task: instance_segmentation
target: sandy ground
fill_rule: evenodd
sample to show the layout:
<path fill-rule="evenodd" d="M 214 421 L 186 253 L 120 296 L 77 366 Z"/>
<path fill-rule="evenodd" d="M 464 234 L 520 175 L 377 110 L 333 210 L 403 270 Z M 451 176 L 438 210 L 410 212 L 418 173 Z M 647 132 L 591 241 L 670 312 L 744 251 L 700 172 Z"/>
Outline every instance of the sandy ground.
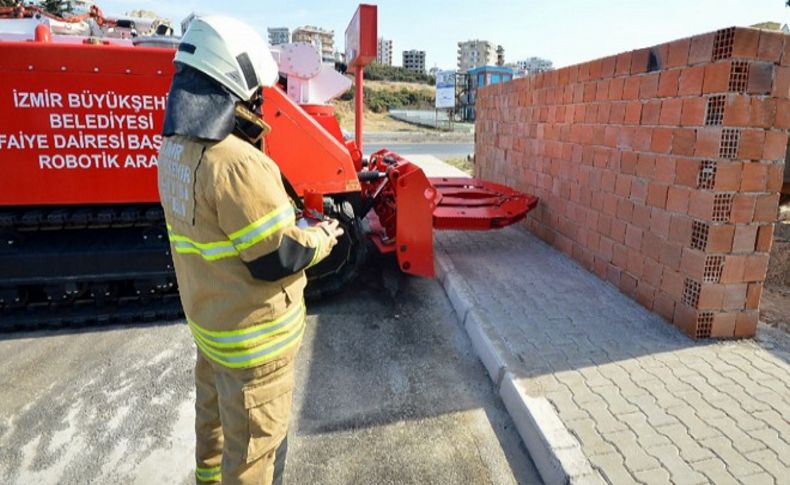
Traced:
<path fill-rule="evenodd" d="M 443 291 L 435 281 L 402 276 L 391 260 L 370 261 L 353 290 L 309 309 L 308 327 L 297 365 L 297 383 L 289 442 L 287 481 L 292 484 L 404 483 L 489 484 L 539 483 L 538 475 L 510 420 L 455 318 Z M 184 484 L 193 483 L 193 378 L 194 346 L 186 326 L 181 323 L 0 335 L 0 484 Z"/>

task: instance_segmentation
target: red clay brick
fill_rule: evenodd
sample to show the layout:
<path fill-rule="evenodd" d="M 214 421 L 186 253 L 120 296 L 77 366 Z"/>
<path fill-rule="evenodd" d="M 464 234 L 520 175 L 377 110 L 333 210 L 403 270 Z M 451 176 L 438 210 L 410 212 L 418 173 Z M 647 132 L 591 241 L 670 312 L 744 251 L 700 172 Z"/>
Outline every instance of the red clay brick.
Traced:
<path fill-rule="evenodd" d="M 638 101 L 632 101 L 627 104 L 625 114 L 624 124 L 629 125 L 636 125 L 640 123 L 642 104 Z"/>
<path fill-rule="evenodd" d="M 699 126 L 703 125 L 705 119 L 706 101 L 702 98 L 697 97 L 693 98 L 684 98 L 682 107 L 681 122 L 681 126 Z"/>
<path fill-rule="evenodd" d="M 708 240 L 706 250 L 711 253 L 727 253 L 731 252 L 735 226 L 731 225 L 712 225 L 709 227 Z"/>
<path fill-rule="evenodd" d="M 681 119 L 682 99 L 677 98 L 662 100 L 661 109 L 661 113 L 659 121 L 661 125 L 672 125 L 670 126 L 680 125 Z"/>
<path fill-rule="evenodd" d="M 684 280 L 685 279 L 684 275 L 677 271 L 665 267 L 662 272 L 662 276 L 661 289 L 665 292 L 672 298 L 679 301 L 682 296 Z"/>
<path fill-rule="evenodd" d="M 650 285 L 656 288 L 661 284 L 661 277 L 662 267 L 656 260 L 649 256 L 645 256 L 643 263 L 642 279 Z M 643 247 L 643 253 L 644 251 L 644 245 Z"/>
<path fill-rule="evenodd" d="M 716 284 L 703 284 L 700 291 L 697 308 L 701 310 L 714 310 L 721 309 L 723 305 L 723 301 L 725 290 L 724 285 Z"/>
<path fill-rule="evenodd" d="M 778 63 L 781 59 L 784 46 L 784 41 L 785 35 L 781 32 L 773 32 L 765 30 L 761 30 L 760 35 L 758 49 L 758 58 L 764 60 Z"/>
<path fill-rule="evenodd" d="M 747 289 L 745 309 L 758 309 L 762 295 L 763 285 L 762 283 L 749 283 Z"/>
<path fill-rule="evenodd" d="M 661 111 L 662 103 L 660 100 L 650 100 L 642 105 L 641 118 L 640 125 L 658 125 Z"/>
<path fill-rule="evenodd" d="M 684 159 L 682 158 L 677 160 L 676 165 L 676 170 L 675 183 L 681 185 L 688 187 L 696 188 L 698 176 L 700 168 L 700 160 Z"/>
<path fill-rule="evenodd" d="M 689 204 L 689 210 L 688 212 L 690 216 L 703 220 L 710 220 L 713 211 L 714 199 L 714 193 L 697 190 L 691 192 Z"/>
<path fill-rule="evenodd" d="M 651 209 L 645 205 L 639 204 L 633 204 L 632 223 L 641 229 L 645 230 L 649 230 L 650 226 Z"/>
<path fill-rule="evenodd" d="M 757 311 L 746 311 L 737 313 L 734 336 L 740 338 L 748 338 L 753 337 L 756 333 L 759 314 Z"/>
<path fill-rule="evenodd" d="M 704 128 L 697 130 L 697 139 L 695 149 L 695 156 L 705 158 L 718 158 L 721 139 L 721 129 L 715 128 Z"/>
<path fill-rule="evenodd" d="M 644 100 L 645 99 L 651 99 L 657 96 L 659 76 L 658 73 L 652 73 L 640 77 L 639 97 Z"/>
<path fill-rule="evenodd" d="M 638 159 L 636 169 L 636 176 L 643 177 L 652 178 L 654 173 L 655 167 L 655 157 L 652 155 L 640 153 L 638 155 Z"/>
<path fill-rule="evenodd" d="M 674 41 L 669 44 L 669 51 L 668 60 L 666 64 L 667 68 L 683 66 L 688 64 L 691 39 L 687 38 L 675 41 Z"/>
<path fill-rule="evenodd" d="M 667 293 L 659 290 L 656 295 L 654 302 L 653 310 L 662 317 L 668 321 L 672 321 L 675 307 L 675 300 Z"/>
<path fill-rule="evenodd" d="M 720 161 L 716 163 L 716 171 L 714 189 L 718 191 L 736 191 L 740 189 L 742 174 L 743 162 L 734 162 Z"/>
<path fill-rule="evenodd" d="M 770 192 L 779 192 L 782 190 L 785 168 L 784 164 L 778 163 L 773 163 L 768 166 L 768 170 L 767 189 Z"/>
<path fill-rule="evenodd" d="M 746 264 L 747 256 L 741 255 L 727 255 L 725 258 L 725 262 L 722 271 L 720 281 L 725 284 L 732 283 L 739 283 L 744 281 L 743 277 Z"/>
<path fill-rule="evenodd" d="M 631 65 L 632 52 L 627 52 L 616 55 L 615 75 L 620 75 L 629 74 Z"/>
<path fill-rule="evenodd" d="M 771 95 L 778 98 L 785 99 L 790 98 L 790 67 L 787 66 L 775 67 L 774 78 L 774 82 Z M 786 43 L 790 45 L 790 42 Z"/>
<path fill-rule="evenodd" d="M 731 62 L 719 62 L 714 64 L 710 64 L 705 66 L 703 86 L 703 93 L 724 93 L 728 91 L 731 65 Z"/>
<path fill-rule="evenodd" d="M 768 169 L 768 165 L 757 162 L 747 163 L 743 165 L 742 178 L 740 190 L 744 192 L 760 192 L 765 190 L 767 185 Z"/>
<path fill-rule="evenodd" d="M 730 95 L 726 97 L 723 119 L 724 126 L 733 127 L 741 127 L 750 126 L 751 110 L 751 102 L 750 97 L 742 95 Z"/>
<path fill-rule="evenodd" d="M 618 198 L 616 216 L 621 220 L 627 222 L 631 222 L 632 218 L 634 203 L 628 199 Z"/>
<path fill-rule="evenodd" d="M 745 58 L 752 59 L 757 58 L 760 36 L 760 29 L 744 28 L 737 27 L 735 31 L 733 50 L 732 54 L 734 58 Z"/>
<path fill-rule="evenodd" d="M 673 137 L 671 153 L 674 155 L 689 156 L 693 155 L 696 141 L 696 130 L 683 128 L 678 128 L 673 130 Z"/>
<path fill-rule="evenodd" d="M 622 95 L 622 100 L 634 100 L 639 98 L 639 89 L 641 78 L 639 77 L 633 76 L 625 78 L 623 86 Z"/>
<path fill-rule="evenodd" d="M 771 251 L 773 239 L 774 229 L 774 224 L 767 224 L 759 227 L 755 250 L 759 252 L 765 252 L 767 253 Z"/>
<path fill-rule="evenodd" d="M 683 214 L 687 213 L 688 209 L 691 191 L 685 188 L 673 186 L 669 186 L 667 196 L 667 200 L 666 209 L 673 212 L 683 213 Z"/>
<path fill-rule="evenodd" d="M 779 193 L 771 194 L 760 195 L 756 197 L 755 203 L 754 222 L 769 222 L 771 223 L 776 221 L 778 217 L 778 211 Z"/>
<path fill-rule="evenodd" d="M 630 195 L 632 176 L 627 175 L 623 174 L 618 174 L 616 178 L 615 191 L 615 195 L 626 198 Z"/>
<path fill-rule="evenodd" d="M 755 199 L 754 195 L 739 194 L 735 194 L 733 198 L 732 214 L 731 212 L 730 222 L 735 223 L 751 223 L 754 217 Z"/>
<path fill-rule="evenodd" d="M 674 182 L 676 167 L 676 163 L 674 158 L 667 156 L 658 156 L 655 161 L 654 178 L 655 181 L 671 184 Z"/>
<path fill-rule="evenodd" d="M 678 270 L 680 266 L 680 261 L 683 245 L 670 242 L 666 242 L 661 245 L 659 252 L 659 261 L 668 267 L 674 270 Z"/>
<path fill-rule="evenodd" d="M 703 35 L 692 37 L 688 61 L 690 65 L 711 62 L 712 56 L 715 33 L 711 33 Z"/>
<path fill-rule="evenodd" d="M 673 130 L 669 128 L 658 127 L 653 130 L 651 146 L 651 151 L 658 153 L 670 153 L 672 144 L 672 134 Z"/>
<path fill-rule="evenodd" d="M 772 63 L 764 62 L 752 62 L 749 66 L 747 89 L 747 93 L 756 95 L 769 94 L 772 89 L 772 85 L 774 65 Z"/>
<path fill-rule="evenodd" d="M 740 224 L 735 227 L 735 231 L 732 248 L 732 251 L 736 253 L 745 252 L 754 252 L 757 237 L 758 227 L 759 226 Z"/>
<path fill-rule="evenodd" d="M 721 338 L 732 337 L 734 334 L 736 323 L 736 314 L 729 312 L 725 313 L 718 313 L 714 314 L 710 336 L 713 338 Z"/>
<path fill-rule="evenodd" d="M 769 259 L 769 255 L 764 253 L 758 253 L 758 254 L 747 255 L 744 273 L 744 282 L 761 282 L 765 280 Z"/>
<path fill-rule="evenodd" d="M 653 208 L 650 213 L 649 226 L 651 231 L 658 236 L 664 239 L 669 238 L 670 232 L 670 226 L 671 218 L 669 214 L 663 210 L 655 208 Z"/>
<path fill-rule="evenodd" d="M 755 98 L 757 97 L 751 99 L 750 108 L 750 126 L 754 127 L 769 128 L 773 127 L 776 121 L 777 111 L 777 100 L 770 98 Z"/>
<path fill-rule="evenodd" d="M 609 85 L 608 100 L 621 100 L 623 97 L 623 92 L 625 80 L 624 78 L 615 78 L 610 80 Z"/>
<path fill-rule="evenodd" d="M 621 171 L 625 174 L 630 174 L 632 175 L 636 173 L 637 155 L 634 151 L 623 151 L 621 159 Z"/>
<path fill-rule="evenodd" d="M 637 280 L 632 276 L 626 273 L 622 273 L 620 277 L 619 287 L 622 292 L 627 295 L 633 297 L 634 296 L 637 284 Z"/>
<path fill-rule="evenodd" d="M 632 201 L 640 203 L 645 203 L 647 196 L 647 183 L 643 180 L 637 178 L 633 178 L 631 185 L 631 192 L 630 197 Z"/>
<path fill-rule="evenodd" d="M 748 284 L 742 283 L 733 283 L 735 284 L 723 285 L 723 298 L 721 307 L 725 310 L 743 310 L 746 304 Z"/>
<path fill-rule="evenodd" d="M 601 70 L 600 74 L 602 78 L 610 78 L 614 75 L 616 62 L 616 56 L 610 56 L 601 60 Z"/>
<path fill-rule="evenodd" d="M 681 262 L 681 271 L 687 276 L 697 281 L 701 281 L 704 272 L 705 262 L 707 255 L 705 252 L 698 250 L 692 249 L 688 247 L 684 247 L 682 251 Z"/>
<path fill-rule="evenodd" d="M 623 102 L 611 103 L 609 123 L 614 124 L 623 124 L 625 117 L 626 107 L 626 103 Z"/>
<path fill-rule="evenodd" d="M 738 158 L 745 160 L 758 160 L 763 158 L 763 150 L 765 146 L 765 142 L 766 132 L 763 130 L 741 130 L 740 139 L 738 146 Z"/>
<path fill-rule="evenodd" d="M 678 89 L 677 94 L 681 96 L 694 95 L 701 95 L 704 76 L 704 66 L 698 66 L 696 67 L 690 67 L 681 70 L 678 81 Z"/>
<path fill-rule="evenodd" d="M 628 273 L 635 277 L 635 278 L 640 279 L 642 275 L 644 262 L 644 257 L 639 250 L 629 249 L 628 254 L 626 265 L 625 269 L 626 269 Z"/>
<path fill-rule="evenodd" d="M 675 313 L 672 321 L 675 326 L 681 331 L 692 338 L 696 338 L 697 311 L 682 303 L 677 303 L 675 309 Z"/>
<path fill-rule="evenodd" d="M 644 49 L 635 50 L 631 52 L 631 65 L 630 72 L 632 75 L 647 72 L 649 52 L 649 49 L 644 48 Z"/>
<path fill-rule="evenodd" d="M 649 151 L 651 146 L 652 140 L 653 129 L 648 127 L 637 127 L 635 130 L 634 145 L 634 149 L 638 151 Z"/>
<path fill-rule="evenodd" d="M 650 182 L 648 186 L 647 204 L 654 207 L 665 208 L 667 204 L 668 192 L 669 185 Z"/>
<path fill-rule="evenodd" d="M 629 224 L 626 228 L 626 245 L 634 249 L 638 250 L 641 248 L 643 231 L 637 227 L 633 225 Z"/>
<path fill-rule="evenodd" d="M 666 71 L 662 71 L 659 76 L 659 81 L 657 93 L 658 97 L 676 97 L 678 94 L 679 79 L 681 70 L 677 70 Z"/>
<path fill-rule="evenodd" d="M 761 158 L 765 160 L 774 161 L 784 160 L 788 142 L 788 135 L 786 131 L 767 131 L 765 134 L 765 141 L 764 150 Z"/>
<path fill-rule="evenodd" d="M 639 281 L 636 293 L 636 301 L 647 309 L 652 311 L 654 307 L 654 301 L 656 292 L 655 288 L 648 284 L 644 281 Z"/>

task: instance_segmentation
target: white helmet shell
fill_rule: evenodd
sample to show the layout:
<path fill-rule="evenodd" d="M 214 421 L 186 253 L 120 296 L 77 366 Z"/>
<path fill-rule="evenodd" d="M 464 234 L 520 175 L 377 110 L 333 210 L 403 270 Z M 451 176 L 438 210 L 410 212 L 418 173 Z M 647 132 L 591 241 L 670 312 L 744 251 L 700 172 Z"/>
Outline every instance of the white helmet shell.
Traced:
<path fill-rule="evenodd" d="M 278 81 L 278 67 L 267 44 L 257 32 L 248 25 L 233 18 L 221 16 L 203 16 L 193 20 L 184 34 L 173 61 L 193 67 L 209 76 L 245 101 L 249 100 L 260 86 L 272 86 Z"/>

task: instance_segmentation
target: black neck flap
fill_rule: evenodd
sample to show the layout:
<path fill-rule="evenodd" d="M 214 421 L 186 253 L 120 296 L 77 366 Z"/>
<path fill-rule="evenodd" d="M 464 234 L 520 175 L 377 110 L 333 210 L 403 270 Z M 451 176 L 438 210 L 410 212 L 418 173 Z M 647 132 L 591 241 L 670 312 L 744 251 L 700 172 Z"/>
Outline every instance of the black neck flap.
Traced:
<path fill-rule="evenodd" d="M 168 98 L 163 131 L 163 136 L 181 135 L 211 141 L 221 141 L 234 131 L 235 123 L 235 106 L 239 99 L 209 77 L 190 67 L 180 64 L 176 64 L 177 71 L 173 79 Z"/>

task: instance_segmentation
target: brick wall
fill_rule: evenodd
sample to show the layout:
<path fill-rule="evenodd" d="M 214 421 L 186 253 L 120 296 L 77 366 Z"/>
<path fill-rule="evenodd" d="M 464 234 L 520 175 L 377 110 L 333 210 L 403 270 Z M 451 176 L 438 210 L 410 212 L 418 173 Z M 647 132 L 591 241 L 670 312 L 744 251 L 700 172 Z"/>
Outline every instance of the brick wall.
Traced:
<path fill-rule="evenodd" d="M 507 183 L 542 199 L 525 223 L 535 233 L 693 337 L 749 337 L 755 332 L 782 182 L 790 119 L 790 35 L 751 29 L 732 28 L 625 53 L 482 89 L 477 96 L 476 163 L 477 176 Z"/>

